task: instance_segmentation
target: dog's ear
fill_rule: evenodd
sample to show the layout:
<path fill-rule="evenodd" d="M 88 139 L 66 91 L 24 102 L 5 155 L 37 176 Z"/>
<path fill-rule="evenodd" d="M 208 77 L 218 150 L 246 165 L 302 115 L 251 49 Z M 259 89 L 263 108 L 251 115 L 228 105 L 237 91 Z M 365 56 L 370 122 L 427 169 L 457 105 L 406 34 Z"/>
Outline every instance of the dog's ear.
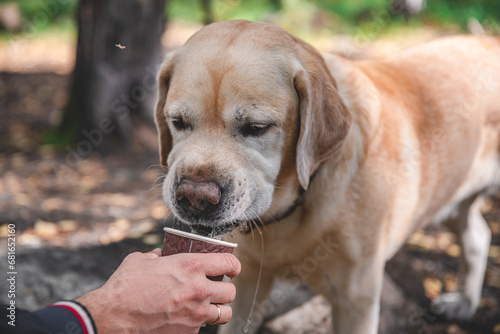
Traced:
<path fill-rule="evenodd" d="M 313 48 L 305 42 L 297 40 L 298 61 L 295 65 L 294 86 L 299 98 L 300 131 L 297 146 L 297 154 L 296 158 L 298 179 L 304 189 L 308 189 L 310 178 L 321 163 L 333 155 L 342 144 L 350 128 L 351 116 L 343 102 L 337 90 L 335 81 L 331 75 L 321 55 Z"/>
<path fill-rule="evenodd" d="M 172 147 L 172 138 L 167 122 L 165 112 L 165 107 L 170 81 L 171 74 L 173 66 L 173 62 L 175 51 L 169 53 L 162 64 L 157 78 L 158 84 L 158 96 L 155 111 L 155 121 L 158 132 L 159 140 L 159 144 L 160 166 L 167 168 L 167 159 Z"/>

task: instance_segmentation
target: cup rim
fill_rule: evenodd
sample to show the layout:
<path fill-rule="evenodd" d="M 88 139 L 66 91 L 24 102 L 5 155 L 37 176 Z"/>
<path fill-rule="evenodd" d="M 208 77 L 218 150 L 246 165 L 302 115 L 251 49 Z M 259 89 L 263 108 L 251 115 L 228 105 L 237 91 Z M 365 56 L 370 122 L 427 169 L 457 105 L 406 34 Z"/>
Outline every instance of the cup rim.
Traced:
<path fill-rule="evenodd" d="M 182 236 L 188 238 L 197 240 L 217 245 L 220 245 L 232 248 L 235 248 L 239 245 L 237 243 L 233 243 L 225 241 L 215 239 L 183 231 L 167 227 L 164 227 L 164 231 L 172 234 Z"/>

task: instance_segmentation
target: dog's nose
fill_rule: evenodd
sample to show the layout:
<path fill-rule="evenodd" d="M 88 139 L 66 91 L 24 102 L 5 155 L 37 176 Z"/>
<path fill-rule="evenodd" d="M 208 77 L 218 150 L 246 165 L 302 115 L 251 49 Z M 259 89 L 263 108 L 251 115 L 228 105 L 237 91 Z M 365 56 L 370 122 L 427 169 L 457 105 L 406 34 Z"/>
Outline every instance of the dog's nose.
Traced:
<path fill-rule="evenodd" d="M 214 211 L 218 206 L 221 196 L 221 189 L 214 181 L 195 181 L 187 179 L 183 179 L 179 184 L 176 190 L 176 199 L 180 207 L 194 214 L 207 213 L 210 211 Z"/>

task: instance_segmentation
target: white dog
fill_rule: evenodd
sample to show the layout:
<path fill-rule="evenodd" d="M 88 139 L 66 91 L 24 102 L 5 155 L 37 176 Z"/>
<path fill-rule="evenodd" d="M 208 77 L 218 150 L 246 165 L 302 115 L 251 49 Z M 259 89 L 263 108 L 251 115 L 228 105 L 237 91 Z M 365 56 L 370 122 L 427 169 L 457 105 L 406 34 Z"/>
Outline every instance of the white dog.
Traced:
<path fill-rule="evenodd" d="M 270 290 L 274 279 L 310 258 L 321 256 L 321 264 L 305 277 L 313 288 L 327 297 L 332 305 L 335 334 L 372 334 L 377 332 L 380 298 L 385 262 L 393 256 L 414 230 L 432 222 L 446 221 L 455 233 L 462 248 L 457 294 L 445 295 L 437 301 L 443 313 L 451 318 L 463 319 L 472 316 L 479 304 L 490 239 L 490 231 L 479 210 L 482 194 L 500 181 L 500 39 L 492 37 L 454 37 L 441 39 L 384 60 L 351 61 L 332 55 L 319 53 L 311 46 L 273 25 L 243 21 L 230 21 L 209 25 L 192 36 L 182 48 L 169 54 L 161 69 L 156 119 L 160 135 L 161 164 L 168 168 L 163 190 L 164 200 L 174 215 L 201 233 L 225 233 L 247 221 L 261 226 L 265 248 L 262 277 L 257 298 L 262 304 Z M 235 279 L 237 297 L 233 305 L 233 321 L 220 329 L 224 333 L 237 334 L 250 311 L 262 257 L 260 239 L 236 229 L 237 255 L 243 266 L 242 274 Z M 334 252 L 318 251 L 319 242 L 335 245 Z M 253 323 L 248 332 L 256 331 L 258 324 Z"/>

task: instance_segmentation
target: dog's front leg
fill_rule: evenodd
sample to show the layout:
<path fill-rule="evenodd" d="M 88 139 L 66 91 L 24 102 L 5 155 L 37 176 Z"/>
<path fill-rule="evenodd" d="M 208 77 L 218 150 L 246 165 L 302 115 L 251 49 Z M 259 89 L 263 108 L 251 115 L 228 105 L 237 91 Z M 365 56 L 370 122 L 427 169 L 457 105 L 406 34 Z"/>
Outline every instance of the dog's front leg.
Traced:
<path fill-rule="evenodd" d="M 376 334 L 378 327 L 381 294 L 385 261 L 372 258 L 366 258 L 352 263 L 333 263 L 328 268 L 329 271 L 324 273 L 323 277 L 318 277 L 319 281 L 311 282 L 314 287 L 320 285 L 319 290 L 328 298 L 332 305 L 333 326 L 335 334 Z"/>
<path fill-rule="evenodd" d="M 254 262 L 248 263 L 242 259 L 242 269 L 241 274 L 232 280 L 236 287 L 236 299 L 230 304 L 233 311 L 232 320 L 227 324 L 219 327 L 218 334 L 248 334 L 257 333 L 264 319 L 274 308 L 267 305 L 267 299 L 272 288 L 274 279 L 273 274 L 266 269 L 262 270 L 259 281 L 260 264 Z M 254 297 L 257 290 L 257 295 L 254 303 Z"/>

